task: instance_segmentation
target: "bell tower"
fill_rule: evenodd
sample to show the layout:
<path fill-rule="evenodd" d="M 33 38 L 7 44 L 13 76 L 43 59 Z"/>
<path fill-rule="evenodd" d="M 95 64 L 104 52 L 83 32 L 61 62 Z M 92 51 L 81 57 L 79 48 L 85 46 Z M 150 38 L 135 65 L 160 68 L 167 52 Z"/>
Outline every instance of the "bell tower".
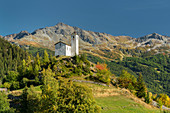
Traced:
<path fill-rule="evenodd" d="M 79 55 L 79 37 L 76 32 L 73 32 L 71 36 L 71 56 Z"/>

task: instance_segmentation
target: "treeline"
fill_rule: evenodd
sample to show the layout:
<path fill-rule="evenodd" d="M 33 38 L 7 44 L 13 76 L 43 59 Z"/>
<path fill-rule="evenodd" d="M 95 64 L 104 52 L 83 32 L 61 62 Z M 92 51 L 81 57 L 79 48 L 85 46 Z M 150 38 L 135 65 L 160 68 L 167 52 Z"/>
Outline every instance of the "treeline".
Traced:
<path fill-rule="evenodd" d="M 0 68 L 1 66 L 0 71 L 0 81 L 7 75 L 9 71 L 17 71 L 18 65 L 19 67 L 22 63 L 23 58 L 24 59 L 28 59 L 27 58 L 29 54 L 23 50 L 19 47 L 15 45 L 10 44 L 9 42 L 1 38 L 0 39 Z M 0 84 L 1 86 L 1 81 Z"/>
<path fill-rule="evenodd" d="M 116 62 L 115 63 L 123 66 L 130 69 L 137 74 L 140 72 L 141 72 L 143 76 L 149 90 L 150 91 L 154 93 L 164 93 L 170 95 L 170 83 L 169 85 L 170 79 L 170 60 L 169 56 L 160 54 L 157 55 L 145 58 L 138 58 L 130 57 L 126 58 L 122 61 Z"/>
<path fill-rule="evenodd" d="M 50 56 L 54 56 L 55 52 L 49 49 L 36 47 L 31 46 L 27 47 L 22 46 L 21 48 L 31 54 L 32 54 L 32 56 L 36 57 L 37 53 L 38 53 L 40 57 L 43 57 L 45 49 Z"/>

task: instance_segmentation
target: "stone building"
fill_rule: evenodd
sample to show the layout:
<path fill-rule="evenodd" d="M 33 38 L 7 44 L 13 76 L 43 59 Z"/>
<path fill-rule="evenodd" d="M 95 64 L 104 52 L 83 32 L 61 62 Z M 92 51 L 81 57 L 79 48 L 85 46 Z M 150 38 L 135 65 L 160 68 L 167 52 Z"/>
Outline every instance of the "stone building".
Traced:
<path fill-rule="evenodd" d="M 55 44 L 55 56 L 61 55 L 68 56 L 72 56 L 79 55 L 79 37 L 76 33 L 75 31 L 73 34 L 72 32 L 71 39 L 71 45 L 67 44 L 64 42 L 60 40 L 60 41 Z"/>

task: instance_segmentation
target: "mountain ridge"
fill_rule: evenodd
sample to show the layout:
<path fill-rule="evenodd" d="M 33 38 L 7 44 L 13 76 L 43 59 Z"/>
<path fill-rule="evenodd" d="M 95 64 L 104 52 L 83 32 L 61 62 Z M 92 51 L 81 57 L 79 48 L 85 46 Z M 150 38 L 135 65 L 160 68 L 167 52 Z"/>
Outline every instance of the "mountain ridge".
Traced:
<path fill-rule="evenodd" d="M 164 47 L 169 47 L 170 45 L 170 37 L 157 34 L 158 33 L 153 33 L 142 37 L 136 38 L 135 38 L 128 36 L 114 36 L 110 34 L 98 32 L 89 31 L 73 26 L 73 27 L 69 25 L 63 23 L 59 23 L 55 25 L 50 27 L 40 28 L 30 33 L 26 31 L 21 31 L 20 33 L 8 35 L 2 37 L 12 43 L 22 45 L 31 45 L 31 46 L 47 48 L 53 50 L 54 50 L 54 44 L 60 40 L 58 39 L 61 39 L 67 43 L 70 43 L 71 34 L 75 31 L 76 31 L 80 38 L 80 50 L 88 52 L 90 52 L 105 56 L 109 53 L 105 51 L 113 52 L 113 54 L 109 56 L 112 58 L 119 58 L 122 56 L 126 56 L 125 53 L 120 52 L 120 49 L 132 49 L 130 50 L 140 49 L 144 52 L 154 50 L 157 48 Z M 131 56 L 133 54 L 127 54 Z M 156 49 L 157 53 L 161 51 L 157 51 Z"/>

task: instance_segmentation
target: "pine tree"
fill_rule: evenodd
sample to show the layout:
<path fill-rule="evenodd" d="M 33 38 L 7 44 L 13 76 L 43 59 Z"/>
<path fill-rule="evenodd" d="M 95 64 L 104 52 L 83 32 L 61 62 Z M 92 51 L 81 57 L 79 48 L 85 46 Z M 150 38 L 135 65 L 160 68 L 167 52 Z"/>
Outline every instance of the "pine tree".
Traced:
<path fill-rule="evenodd" d="M 46 50 L 45 49 L 44 54 L 43 60 L 44 64 L 47 64 L 49 61 L 49 56 Z"/>
<path fill-rule="evenodd" d="M 140 73 L 138 78 L 137 85 L 137 91 L 136 95 L 140 98 L 141 98 L 146 96 L 147 89 L 145 83 L 144 85 L 144 81 L 141 73 Z"/>
<path fill-rule="evenodd" d="M 20 103 L 21 103 L 20 110 L 21 113 L 29 113 L 27 112 L 28 110 L 28 98 L 27 100 L 28 96 L 28 89 L 27 85 L 24 89 L 21 97 L 22 97 L 22 99 Z"/>
<path fill-rule="evenodd" d="M 41 66 L 39 54 L 38 52 L 35 59 L 35 64 L 37 64 L 39 68 L 40 70 L 41 68 Z"/>

